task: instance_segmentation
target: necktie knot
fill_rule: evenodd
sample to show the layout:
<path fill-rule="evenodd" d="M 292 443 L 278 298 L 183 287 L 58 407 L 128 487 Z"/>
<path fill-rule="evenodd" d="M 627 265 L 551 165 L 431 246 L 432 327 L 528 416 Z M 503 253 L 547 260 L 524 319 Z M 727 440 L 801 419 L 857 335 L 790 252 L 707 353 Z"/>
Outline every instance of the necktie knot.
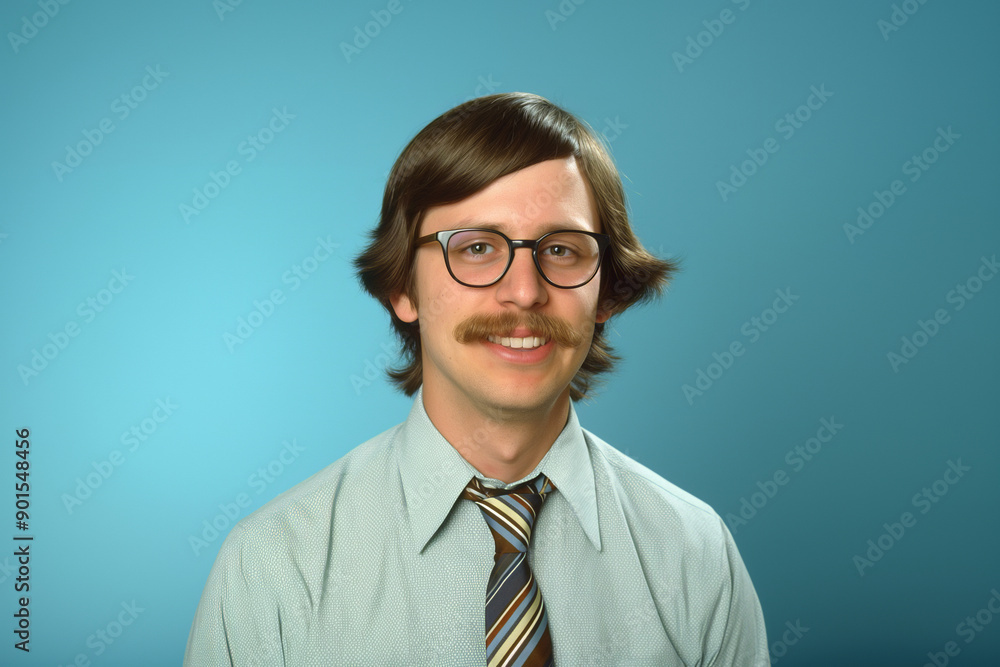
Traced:
<path fill-rule="evenodd" d="M 486 487 L 475 476 L 462 493 L 460 497 L 474 501 L 482 512 L 495 541 L 496 553 L 525 553 L 528 548 L 534 523 L 546 497 L 555 487 L 543 474 L 511 490 Z"/>

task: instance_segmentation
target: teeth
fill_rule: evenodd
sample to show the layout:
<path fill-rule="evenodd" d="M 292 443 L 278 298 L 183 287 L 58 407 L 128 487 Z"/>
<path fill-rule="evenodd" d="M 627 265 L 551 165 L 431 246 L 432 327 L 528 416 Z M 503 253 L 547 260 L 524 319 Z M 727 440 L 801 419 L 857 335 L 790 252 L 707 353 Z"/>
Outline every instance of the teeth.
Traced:
<path fill-rule="evenodd" d="M 490 335 L 487 337 L 490 342 L 496 343 L 508 348 L 517 349 L 532 349 L 540 346 L 546 344 L 547 339 L 538 337 L 501 337 Z"/>

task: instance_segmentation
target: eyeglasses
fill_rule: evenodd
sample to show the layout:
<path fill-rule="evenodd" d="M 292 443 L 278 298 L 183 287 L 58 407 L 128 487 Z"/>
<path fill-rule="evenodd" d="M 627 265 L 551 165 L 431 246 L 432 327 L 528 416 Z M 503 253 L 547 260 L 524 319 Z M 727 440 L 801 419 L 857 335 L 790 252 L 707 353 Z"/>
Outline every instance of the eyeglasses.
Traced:
<path fill-rule="evenodd" d="M 535 265 L 544 280 L 555 287 L 566 289 L 581 287 L 595 276 L 600 266 L 604 252 L 611 242 L 606 234 L 574 230 L 559 230 L 550 232 L 535 240 L 513 240 L 498 231 L 478 228 L 441 231 L 416 239 L 417 246 L 437 241 L 441 246 L 449 272 L 455 281 L 469 287 L 487 287 L 501 280 L 513 262 L 514 249 L 530 247 Z"/>

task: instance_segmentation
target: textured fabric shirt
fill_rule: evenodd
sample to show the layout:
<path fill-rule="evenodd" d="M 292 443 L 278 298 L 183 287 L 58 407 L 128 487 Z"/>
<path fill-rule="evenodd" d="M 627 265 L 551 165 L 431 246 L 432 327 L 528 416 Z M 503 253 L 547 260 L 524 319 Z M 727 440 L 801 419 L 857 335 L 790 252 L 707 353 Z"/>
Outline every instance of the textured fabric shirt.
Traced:
<path fill-rule="evenodd" d="M 486 585 L 493 564 L 494 542 L 478 507 L 458 496 L 474 475 L 490 486 L 513 488 L 543 472 L 555 484 L 536 520 L 527 557 L 546 604 L 556 666 L 757 666 L 769 664 L 764 623 L 757 595 L 727 527 L 711 508 L 581 428 L 571 404 L 566 425 L 536 469 L 511 485 L 480 475 L 433 426 L 418 392 L 407 421 L 366 442 L 240 521 L 225 540 L 209 577 L 190 632 L 184 664 L 188 667 L 336 665 L 444 665 L 483 667 L 486 663 L 484 630 Z M 489 433 L 475 435 L 488 444 Z"/>

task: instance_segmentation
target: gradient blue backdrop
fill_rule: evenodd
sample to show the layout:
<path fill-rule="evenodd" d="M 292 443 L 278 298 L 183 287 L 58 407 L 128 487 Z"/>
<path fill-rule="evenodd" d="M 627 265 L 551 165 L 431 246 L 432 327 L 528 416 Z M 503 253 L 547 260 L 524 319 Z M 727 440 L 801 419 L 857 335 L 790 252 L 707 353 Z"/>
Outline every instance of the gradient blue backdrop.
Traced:
<path fill-rule="evenodd" d="M 933 655 L 962 666 L 999 664 L 999 587 L 997 387 L 1000 284 L 990 266 L 1000 249 L 997 195 L 998 7 L 986 1 L 782 3 L 747 0 L 700 2 L 292 2 L 184 0 L 168 3 L 15 1 L 0 8 L 3 160 L 0 164 L 0 275 L 3 293 L 0 423 L 5 432 L 0 479 L 0 606 L 3 665 L 139 665 L 178 665 L 201 590 L 232 514 L 244 515 L 406 416 L 410 402 L 380 377 L 394 343 L 383 311 L 359 290 L 350 267 L 377 215 L 387 171 L 406 142 L 434 116 L 475 95 L 507 91 L 536 91 L 602 130 L 625 177 L 635 228 L 652 252 L 682 259 L 684 268 L 664 300 L 616 319 L 609 334 L 625 360 L 599 397 L 578 407 L 585 426 L 727 516 L 762 601 L 777 665 L 924 665 Z M 18 427 L 31 430 L 31 653 L 14 650 L 14 436 Z M 844 426 L 807 460 L 794 452 L 816 435 L 824 418 Z M 858 206 L 876 213 L 898 179 L 892 204 L 857 233 Z M 268 317 L 250 314 L 275 290 L 283 297 Z M 769 313 L 778 289 L 796 300 L 783 314 Z M 901 537 L 885 533 L 906 511 L 914 518 Z M 336 247 L 325 261 L 310 261 L 320 240 Z M 261 325 L 234 345 L 241 317 Z M 902 364 L 903 336 L 923 344 Z M 924 172 L 906 163 L 929 148 Z M 969 469 L 943 482 L 949 462 Z"/>

